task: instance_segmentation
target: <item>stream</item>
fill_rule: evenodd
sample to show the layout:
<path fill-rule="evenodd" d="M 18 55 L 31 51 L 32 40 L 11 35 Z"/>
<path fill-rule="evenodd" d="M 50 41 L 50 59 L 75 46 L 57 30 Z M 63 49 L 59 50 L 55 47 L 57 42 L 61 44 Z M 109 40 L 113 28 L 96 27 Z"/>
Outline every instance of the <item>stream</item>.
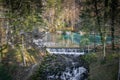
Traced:
<path fill-rule="evenodd" d="M 88 75 L 89 71 L 89 69 L 88 65 L 82 58 L 83 55 L 84 57 L 85 52 L 84 52 L 79 49 L 63 49 L 65 48 L 59 49 L 60 48 L 56 49 L 52 49 L 48 48 L 45 50 L 47 50 L 49 54 L 43 61 L 40 65 L 39 68 L 39 72 L 38 70 L 39 74 L 38 72 L 37 77 L 35 80 L 87 80 Z M 39 46 L 37 47 L 41 47 L 41 43 L 43 43 L 39 40 L 34 40 L 33 42 L 37 45 Z"/>
<path fill-rule="evenodd" d="M 89 71 L 89 67 L 88 65 L 82 58 L 83 55 L 77 55 L 61 54 L 50 54 L 46 56 L 39 66 L 38 70 L 32 75 L 36 77 L 28 79 L 29 80 L 34 80 L 32 79 L 37 80 L 87 80 Z"/>

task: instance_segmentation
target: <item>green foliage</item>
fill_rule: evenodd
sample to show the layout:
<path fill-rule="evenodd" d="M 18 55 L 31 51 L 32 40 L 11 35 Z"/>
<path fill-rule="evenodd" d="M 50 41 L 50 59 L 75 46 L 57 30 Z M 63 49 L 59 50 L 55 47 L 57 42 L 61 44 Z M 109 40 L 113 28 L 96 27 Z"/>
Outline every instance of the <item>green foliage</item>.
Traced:
<path fill-rule="evenodd" d="M 91 42 L 90 43 L 89 35 L 86 34 L 82 36 L 80 42 L 80 44 L 78 45 L 85 47 L 85 46 L 89 46 Z"/>
<path fill-rule="evenodd" d="M 103 57 L 100 61 L 101 64 L 103 65 L 107 63 L 109 60 L 109 62 L 115 60 L 115 59 L 119 59 L 119 55 L 120 56 L 118 53 L 111 53 L 108 55 L 103 59 Z"/>
<path fill-rule="evenodd" d="M 60 71 L 64 71 L 65 69 L 66 64 L 64 60 L 64 63 L 63 60 L 60 59 L 64 59 L 64 57 L 59 55 L 60 56 L 54 55 L 46 55 L 48 56 L 44 57 L 44 59 L 40 65 L 39 68 L 35 73 L 35 74 L 32 75 L 30 79 L 31 80 L 47 80 L 47 75 L 60 74 Z"/>
<path fill-rule="evenodd" d="M 7 70 L 7 69 L 4 65 L 0 64 L 0 80 L 12 80 L 12 78 L 10 74 Z"/>
<path fill-rule="evenodd" d="M 101 61 L 102 55 L 101 57 L 102 53 L 97 53 L 98 58 L 97 56 L 98 60 L 98 61 L 95 62 L 90 65 L 90 73 L 89 80 L 117 80 L 118 75 L 119 63 L 119 59 L 114 59 L 108 60 L 108 56 L 106 56 L 106 62 L 102 64 L 101 65 Z M 110 55 L 111 55 L 111 53 L 107 53 Z"/>
<path fill-rule="evenodd" d="M 102 58 L 100 61 L 101 66 L 102 65 L 106 64 L 106 57 Z"/>
<path fill-rule="evenodd" d="M 97 61 L 97 54 L 95 53 L 88 53 L 90 54 L 83 55 L 82 58 L 84 60 L 89 64 L 93 63 Z"/>
<path fill-rule="evenodd" d="M 5 6 L 3 7 L 8 9 L 7 10 L 5 16 L 5 17 L 9 19 L 7 23 L 8 30 L 5 31 L 8 31 L 6 37 L 7 35 L 7 39 L 9 39 L 5 42 L 10 41 L 17 51 L 17 47 L 21 45 L 22 44 L 26 44 L 24 40 L 24 42 L 22 42 L 21 34 L 20 34 L 22 30 L 23 32 L 23 34 L 27 32 L 31 32 L 32 31 L 37 27 L 37 28 L 41 25 L 42 21 L 41 15 L 42 5 L 41 0 L 4 0 Z M 8 54 L 12 56 L 12 53 Z M 23 52 L 18 52 L 21 53 Z M 19 55 L 21 54 L 16 54 Z M 25 35 L 24 37 L 26 37 Z M 25 46 L 24 48 L 26 48 Z M 16 51 L 15 53 L 17 53 Z M 24 39 L 25 41 L 25 38 Z M 21 61 L 21 58 L 20 59 Z"/>
<path fill-rule="evenodd" d="M 40 25 L 42 21 L 41 15 L 42 5 L 41 0 L 40 1 L 36 0 L 27 0 L 23 1 L 19 0 L 4 0 L 5 5 L 6 3 L 5 9 L 6 7 L 8 8 L 8 12 L 6 14 L 6 18 L 9 18 L 10 20 L 9 25 L 11 26 L 11 30 L 15 30 L 14 31 L 19 33 L 21 30 L 27 31 L 31 31 L 32 30 L 36 27 L 38 27 L 38 25 Z"/>
<path fill-rule="evenodd" d="M 56 0 L 47 0 L 47 3 L 48 7 L 55 7 Z"/>
<path fill-rule="evenodd" d="M 58 1 L 54 0 L 47 0 L 47 7 L 50 7 L 48 8 L 52 7 L 60 9 L 61 5 L 61 0 L 56 0 Z"/>
<path fill-rule="evenodd" d="M 118 59 L 120 56 L 118 53 L 111 53 L 113 54 L 109 54 L 107 57 L 108 60 Z"/>

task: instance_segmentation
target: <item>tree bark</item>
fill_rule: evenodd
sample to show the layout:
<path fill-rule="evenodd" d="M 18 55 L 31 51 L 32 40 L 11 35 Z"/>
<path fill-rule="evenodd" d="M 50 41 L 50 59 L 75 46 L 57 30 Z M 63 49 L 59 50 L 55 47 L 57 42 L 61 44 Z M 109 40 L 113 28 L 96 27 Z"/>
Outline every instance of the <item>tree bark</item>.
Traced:
<path fill-rule="evenodd" d="M 22 55 L 23 65 L 26 66 L 25 54 L 24 49 L 24 36 L 22 34 Z"/>
<path fill-rule="evenodd" d="M 94 35 L 94 52 L 96 52 L 96 38 L 95 31 L 93 35 Z"/>
<path fill-rule="evenodd" d="M 0 64 L 2 61 L 2 46 L 0 46 Z"/>
<path fill-rule="evenodd" d="M 114 41 L 115 37 L 114 39 L 115 28 L 114 30 L 114 25 L 112 25 L 111 28 L 111 38 L 112 46 L 112 50 L 115 50 L 115 46 Z"/>
<path fill-rule="evenodd" d="M 103 58 L 105 61 L 106 55 L 106 38 L 103 42 L 103 55 L 104 53 Z"/>
<path fill-rule="evenodd" d="M 115 31 L 115 16 L 117 5 L 118 0 L 115 1 L 113 0 L 111 2 L 111 16 L 110 14 L 111 18 L 111 38 L 112 46 L 112 50 L 115 50 L 115 45 L 114 41 L 115 37 L 114 35 Z"/>

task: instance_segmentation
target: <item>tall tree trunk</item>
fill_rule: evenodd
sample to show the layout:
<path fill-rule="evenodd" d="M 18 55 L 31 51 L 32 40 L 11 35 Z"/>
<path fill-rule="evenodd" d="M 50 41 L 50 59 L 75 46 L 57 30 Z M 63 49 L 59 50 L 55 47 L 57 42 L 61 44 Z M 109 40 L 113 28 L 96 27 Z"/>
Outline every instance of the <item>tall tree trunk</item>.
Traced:
<path fill-rule="evenodd" d="M 1 26 L 0 28 L 0 61 L 1 63 L 1 59 L 2 49 L 2 43 L 1 45 L 2 41 L 2 35 Z"/>
<path fill-rule="evenodd" d="M 96 38 L 95 31 L 93 35 L 94 35 L 94 52 L 96 52 Z"/>
<path fill-rule="evenodd" d="M 106 56 L 106 43 L 107 33 L 104 33 L 103 35 L 103 32 L 101 38 L 102 42 L 101 40 L 102 44 L 103 47 L 102 48 L 103 50 L 102 49 L 103 55 L 103 60 L 105 60 Z"/>
<path fill-rule="evenodd" d="M 0 64 L 2 61 L 2 46 L 0 46 Z"/>
<path fill-rule="evenodd" d="M 23 65 L 26 66 L 25 53 L 24 48 L 25 50 L 24 43 L 24 36 L 22 34 L 22 50 L 21 54 L 22 54 Z"/>
<path fill-rule="evenodd" d="M 114 37 L 114 35 L 115 31 L 113 22 L 112 21 L 111 30 L 111 38 L 112 46 L 112 50 L 115 50 Z"/>
<path fill-rule="evenodd" d="M 102 31 L 103 35 L 103 55 L 104 53 L 103 57 L 104 61 L 106 58 L 106 43 L 107 33 L 108 21 L 108 4 L 109 0 L 104 0 L 104 22 L 103 33 Z"/>
<path fill-rule="evenodd" d="M 97 18 L 97 22 L 99 33 L 100 31 L 101 40 L 102 42 L 102 35 L 100 23 L 100 19 L 98 11 L 98 9 L 97 4 L 98 6 L 97 0 L 94 0 L 95 13 Z"/>
<path fill-rule="evenodd" d="M 115 50 L 115 46 L 114 42 L 115 36 L 114 37 L 115 29 L 115 15 L 116 17 L 115 13 L 116 15 L 116 10 L 118 2 L 118 0 L 112 0 L 111 3 L 111 16 L 110 14 L 111 18 L 111 38 L 112 46 L 112 50 Z"/>
<path fill-rule="evenodd" d="M 100 18 L 97 5 L 98 5 L 97 0 L 94 0 L 95 13 L 96 13 L 97 20 L 98 30 L 100 34 L 102 45 L 103 43 L 103 53 L 105 56 L 105 50 L 104 37 L 104 32 L 102 31 L 102 27 L 100 23 Z"/>
<path fill-rule="evenodd" d="M 106 36 L 104 36 L 103 45 L 103 55 L 104 53 L 103 58 L 105 61 L 106 55 Z"/>
<path fill-rule="evenodd" d="M 89 45 L 87 45 L 88 49 L 88 54 L 90 52 L 89 49 Z"/>

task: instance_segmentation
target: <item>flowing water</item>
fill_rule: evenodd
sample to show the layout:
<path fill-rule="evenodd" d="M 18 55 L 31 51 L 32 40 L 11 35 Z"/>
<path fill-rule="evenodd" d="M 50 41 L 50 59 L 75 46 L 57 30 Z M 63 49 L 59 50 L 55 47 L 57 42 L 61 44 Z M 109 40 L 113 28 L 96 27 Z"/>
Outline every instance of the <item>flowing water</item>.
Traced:
<path fill-rule="evenodd" d="M 55 70 L 58 72 L 53 73 L 49 73 L 49 70 L 47 76 L 47 80 L 87 80 L 88 74 L 88 67 L 85 67 L 89 65 L 84 64 L 84 61 L 78 59 L 81 59 L 79 57 L 81 56 L 70 55 L 66 55 L 62 54 L 64 55 L 56 55 L 58 60 L 56 60 L 56 64 L 57 62 L 61 62 L 57 65 L 61 64 L 63 65 L 61 66 L 56 66 L 58 65 L 54 66 L 54 67 L 58 67 L 56 69 L 60 67 L 62 68 L 62 67 L 65 69 L 61 70 L 57 71 L 59 70 Z M 60 57 L 61 56 L 63 57 Z"/>
<path fill-rule="evenodd" d="M 47 76 L 47 79 L 50 80 L 59 80 L 57 79 L 62 80 L 85 80 L 87 77 L 87 69 L 83 67 L 79 67 L 75 68 L 77 67 L 71 68 L 68 67 L 64 70 L 66 71 L 61 72 L 61 75 L 51 75 Z"/>
<path fill-rule="evenodd" d="M 85 62 L 79 57 L 82 56 L 86 53 L 84 52 L 79 49 L 65 49 L 61 48 L 63 49 L 47 49 L 48 52 L 54 56 L 55 56 L 55 60 L 54 58 L 50 59 L 48 59 L 52 57 L 50 57 L 46 60 L 48 61 L 43 62 L 43 64 L 42 64 L 44 69 L 40 68 L 42 69 L 40 75 L 40 77 L 42 77 L 42 80 L 87 80 L 88 74 L 88 66 L 89 65 L 85 64 Z M 39 44 L 39 41 L 33 41 L 37 44 Z M 43 65 L 46 65 L 47 63 L 47 67 Z M 41 75 L 42 73 L 42 76 Z"/>

